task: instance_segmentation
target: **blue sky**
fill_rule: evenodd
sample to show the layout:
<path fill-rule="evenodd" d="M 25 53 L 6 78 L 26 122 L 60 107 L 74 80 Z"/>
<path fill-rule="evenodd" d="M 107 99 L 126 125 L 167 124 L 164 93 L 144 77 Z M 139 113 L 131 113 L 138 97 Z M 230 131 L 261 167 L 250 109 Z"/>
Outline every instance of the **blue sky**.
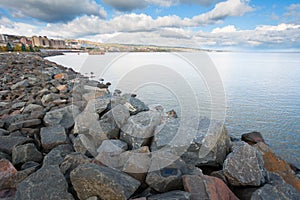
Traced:
<path fill-rule="evenodd" d="M 265 0 L 0 0 L 0 34 L 13 34 L 30 36 L 35 35 L 46 35 L 51 38 L 63 38 L 84 39 L 101 42 L 162 45 L 169 46 L 180 46 L 215 49 L 229 49 L 233 50 L 240 49 L 300 50 L 300 0 L 279 0 L 275 1 Z"/>

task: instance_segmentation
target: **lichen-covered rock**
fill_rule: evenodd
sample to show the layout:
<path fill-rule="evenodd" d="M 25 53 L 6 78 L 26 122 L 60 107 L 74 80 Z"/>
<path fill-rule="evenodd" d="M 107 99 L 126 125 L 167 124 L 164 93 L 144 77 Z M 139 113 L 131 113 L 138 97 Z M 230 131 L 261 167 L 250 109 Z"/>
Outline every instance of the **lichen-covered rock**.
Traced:
<path fill-rule="evenodd" d="M 72 200 L 73 198 L 71 194 L 67 192 L 68 187 L 67 183 L 58 166 L 53 165 L 49 165 L 43 167 L 36 172 L 27 177 L 27 178 L 17 185 L 17 190 L 16 199 L 29 200 L 52 199 L 61 199 Z"/>
<path fill-rule="evenodd" d="M 264 170 L 264 163 L 261 154 L 255 148 L 244 142 L 242 142 L 234 148 L 233 152 L 228 155 L 224 163 L 223 167 L 223 171 L 228 181 L 231 185 L 238 186 L 259 186 L 265 183 L 265 179 L 266 173 Z"/>
<path fill-rule="evenodd" d="M 71 182 L 80 200 L 84 200 L 90 197 L 97 196 L 104 200 L 121 199 L 119 200 L 127 199 L 135 192 L 140 185 L 140 182 L 136 180 L 128 175 L 118 171 L 103 166 L 99 166 L 95 164 L 85 164 L 79 166 L 71 172 Z"/>

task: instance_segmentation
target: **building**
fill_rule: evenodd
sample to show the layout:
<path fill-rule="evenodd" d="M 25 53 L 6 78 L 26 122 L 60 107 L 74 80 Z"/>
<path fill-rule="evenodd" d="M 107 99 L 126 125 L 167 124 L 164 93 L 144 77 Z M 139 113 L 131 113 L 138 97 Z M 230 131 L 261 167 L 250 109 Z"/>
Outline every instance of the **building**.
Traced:
<path fill-rule="evenodd" d="M 0 43 L 7 43 L 8 41 L 8 36 L 6 35 L 0 34 Z"/>

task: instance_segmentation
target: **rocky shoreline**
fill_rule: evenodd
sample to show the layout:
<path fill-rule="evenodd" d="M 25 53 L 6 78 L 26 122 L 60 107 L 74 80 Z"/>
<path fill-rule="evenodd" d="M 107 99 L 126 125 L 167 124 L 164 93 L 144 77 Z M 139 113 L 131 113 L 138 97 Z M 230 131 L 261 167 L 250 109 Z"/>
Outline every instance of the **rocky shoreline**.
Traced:
<path fill-rule="evenodd" d="M 62 55 L 56 52 L 47 53 L 32 53 L 18 54 L 14 53 L 0 54 L 0 199 L 32 200 L 37 199 L 78 199 L 82 200 L 113 199 L 168 200 L 181 199 L 253 199 L 271 200 L 278 199 L 300 199 L 300 187 L 299 170 L 278 157 L 264 141 L 260 133 L 254 132 L 243 135 L 241 139 L 231 140 L 223 124 L 204 118 L 200 118 L 198 128 L 183 127 L 175 112 L 166 112 L 161 105 L 146 105 L 132 94 L 123 94 L 119 91 L 110 92 L 107 84 L 91 80 L 72 70 L 43 59 L 48 56 Z M 186 138 L 179 137 L 192 134 L 196 134 L 190 144 L 180 142 Z M 177 142 L 173 144 L 173 138 L 177 138 Z M 209 137 L 214 141 L 212 146 Z"/>

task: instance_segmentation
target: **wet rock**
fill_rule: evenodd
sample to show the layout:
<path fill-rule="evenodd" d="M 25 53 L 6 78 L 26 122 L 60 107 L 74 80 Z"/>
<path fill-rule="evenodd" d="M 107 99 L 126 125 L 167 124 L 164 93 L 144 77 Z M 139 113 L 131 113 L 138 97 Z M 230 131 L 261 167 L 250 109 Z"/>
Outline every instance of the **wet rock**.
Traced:
<path fill-rule="evenodd" d="M 270 181 L 262 187 L 254 192 L 251 197 L 251 200 L 272 200 L 276 199 L 285 200 L 296 199 L 300 199 L 300 191 L 288 184 L 278 175 L 274 173 L 270 173 Z"/>
<path fill-rule="evenodd" d="M 12 153 L 12 148 L 13 150 L 14 146 L 20 145 L 28 142 L 32 142 L 33 140 L 29 138 L 24 137 L 20 137 L 4 136 L 0 136 L 0 151 L 10 154 Z"/>
<path fill-rule="evenodd" d="M 101 120 L 99 122 L 101 129 L 104 133 L 109 139 L 114 139 L 119 138 L 120 127 L 122 127 L 127 121 L 130 115 L 129 111 L 126 106 L 122 105 L 117 105 L 108 112 L 102 116 Z"/>
<path fill-rule="evenodd" d="M 74 124 L 74 118 L 79 112 L 79 110 L 77 106 L 72 105 L 70 106 L 69 106 L 51 111 L 46 113 L 44 120 L 45 125 L 49 126 L 58 125 L 58 124 L 62 126 L 66 129 L 67 129 L 71 128 Z"/>
<path fill-rule="evenodd" d="M 41 128 L 41 133 L 40 131 L 41 138 L 41 142 L 44 149 L 49 150 L 57 146 L 66 142 L 67 138 L 65 130 L 61 125 L 55 125 L 57 126 L 53 126 Z"/>
<path fill-rule="evenodd" d="M 260 142 L 255 145 L 255 146 L 262 154 L 265 169 L 269 172 L 271 172 L 279 174 L 286 182 L 294 187 L 299 191 L 300 191 L 300 180 L 299 178 L 295 176 L 295 172 L 291 169 L 290 165 L 275 154 L 270 147 L 265 144 L 261 142 Z"/>
<path fill-rule="evenodd" d="M 200 199 L 221 200 L 238 200 L 238 199 L 231 191 L 223 181 L 215 177 L 208 176 L 204 175 L 197 176 L 193 175 L 185 175 L 187 176 L 183 176 L 183 182 L 185 190 L 191 194 L 191 199 Z"/>
<path fill-rule="evenodd" d="M 154 195 L 147 198 L 149 200 L 176 200 L 174 199 L 179 200 L 190 200 L 191 194 L 188 192 L 177 190 L 173 190 L 175 191 L 172 191 L 161 194 Z"/>
<path fill-rule="evenodd" d="M 99 166 L 94 164 L 85 164 L 79 166 L 71 172 L 71 182 L 80 200 L 81 199 L 86 199 L 93 196 L 97 196 L 101 199 L 105 200 L 116 199 L 127 199 L 136 191 L 140 184 L 140 182 L 129 176 L 123 173 L 103 166 Z"/>
<path fill-rule="evenodd" d="M 12 153 L 12 161 L 14 165 L 22 164 L 26 162 L 31 161 L 41 162 L 43 158 L 42 153 L 37 150 L 35 145 L 33 143 L 29 143 L 27 144 L 26 144 L 14 147 Z"/>
<path fill-rule="evenodd" d="M 241 142 L 233 151 L 233 152 L 228 155 L 224 163 L 223 167 L 223 171 L 228 181 L 231 185 L 238 186 L 259 186 L 265 183 L 265 179 L 266 173 L 264 170 L 264 163 L 261 155 L 255 148 L 244 142 Z"/>
<path fill-rule="evenodd" d="M 120 139 L 124 141 L 128 144 L 130 149 L 137 149 L 148 144 L 149 144 L 151 136 L 152 137 L 153 136 L 155 127 L 159 125 L 161 123 L 162 119 L 162 118 L 159 112 L 152 111 L 148 111 L 146 112 L 141 112 L 128 118 L 127 122 L 121 128 L 121 130 Z"/>
<path fill-rule="evenodd" d="M 50 166 L 43 167 L 35 173 L 32 174 L 20 183 L 17 186 L 17 190 L 16 199 L 28 200 L 49 199 L 73 199 L 72 195 L 67 192 L 68 187 L 67 183 L 58 166 L 52 165 L 48 165 Z"/>
<path fill-rule="evenodd" d="M 241 138 L 243 142 L 244 141 L 248 143 L 248 144 L 253 145 L 259 142 L 261 142 L 265 143 L 264 139 L 260 132 L 251 132 L 249 133 L 243 134 Z"/>

